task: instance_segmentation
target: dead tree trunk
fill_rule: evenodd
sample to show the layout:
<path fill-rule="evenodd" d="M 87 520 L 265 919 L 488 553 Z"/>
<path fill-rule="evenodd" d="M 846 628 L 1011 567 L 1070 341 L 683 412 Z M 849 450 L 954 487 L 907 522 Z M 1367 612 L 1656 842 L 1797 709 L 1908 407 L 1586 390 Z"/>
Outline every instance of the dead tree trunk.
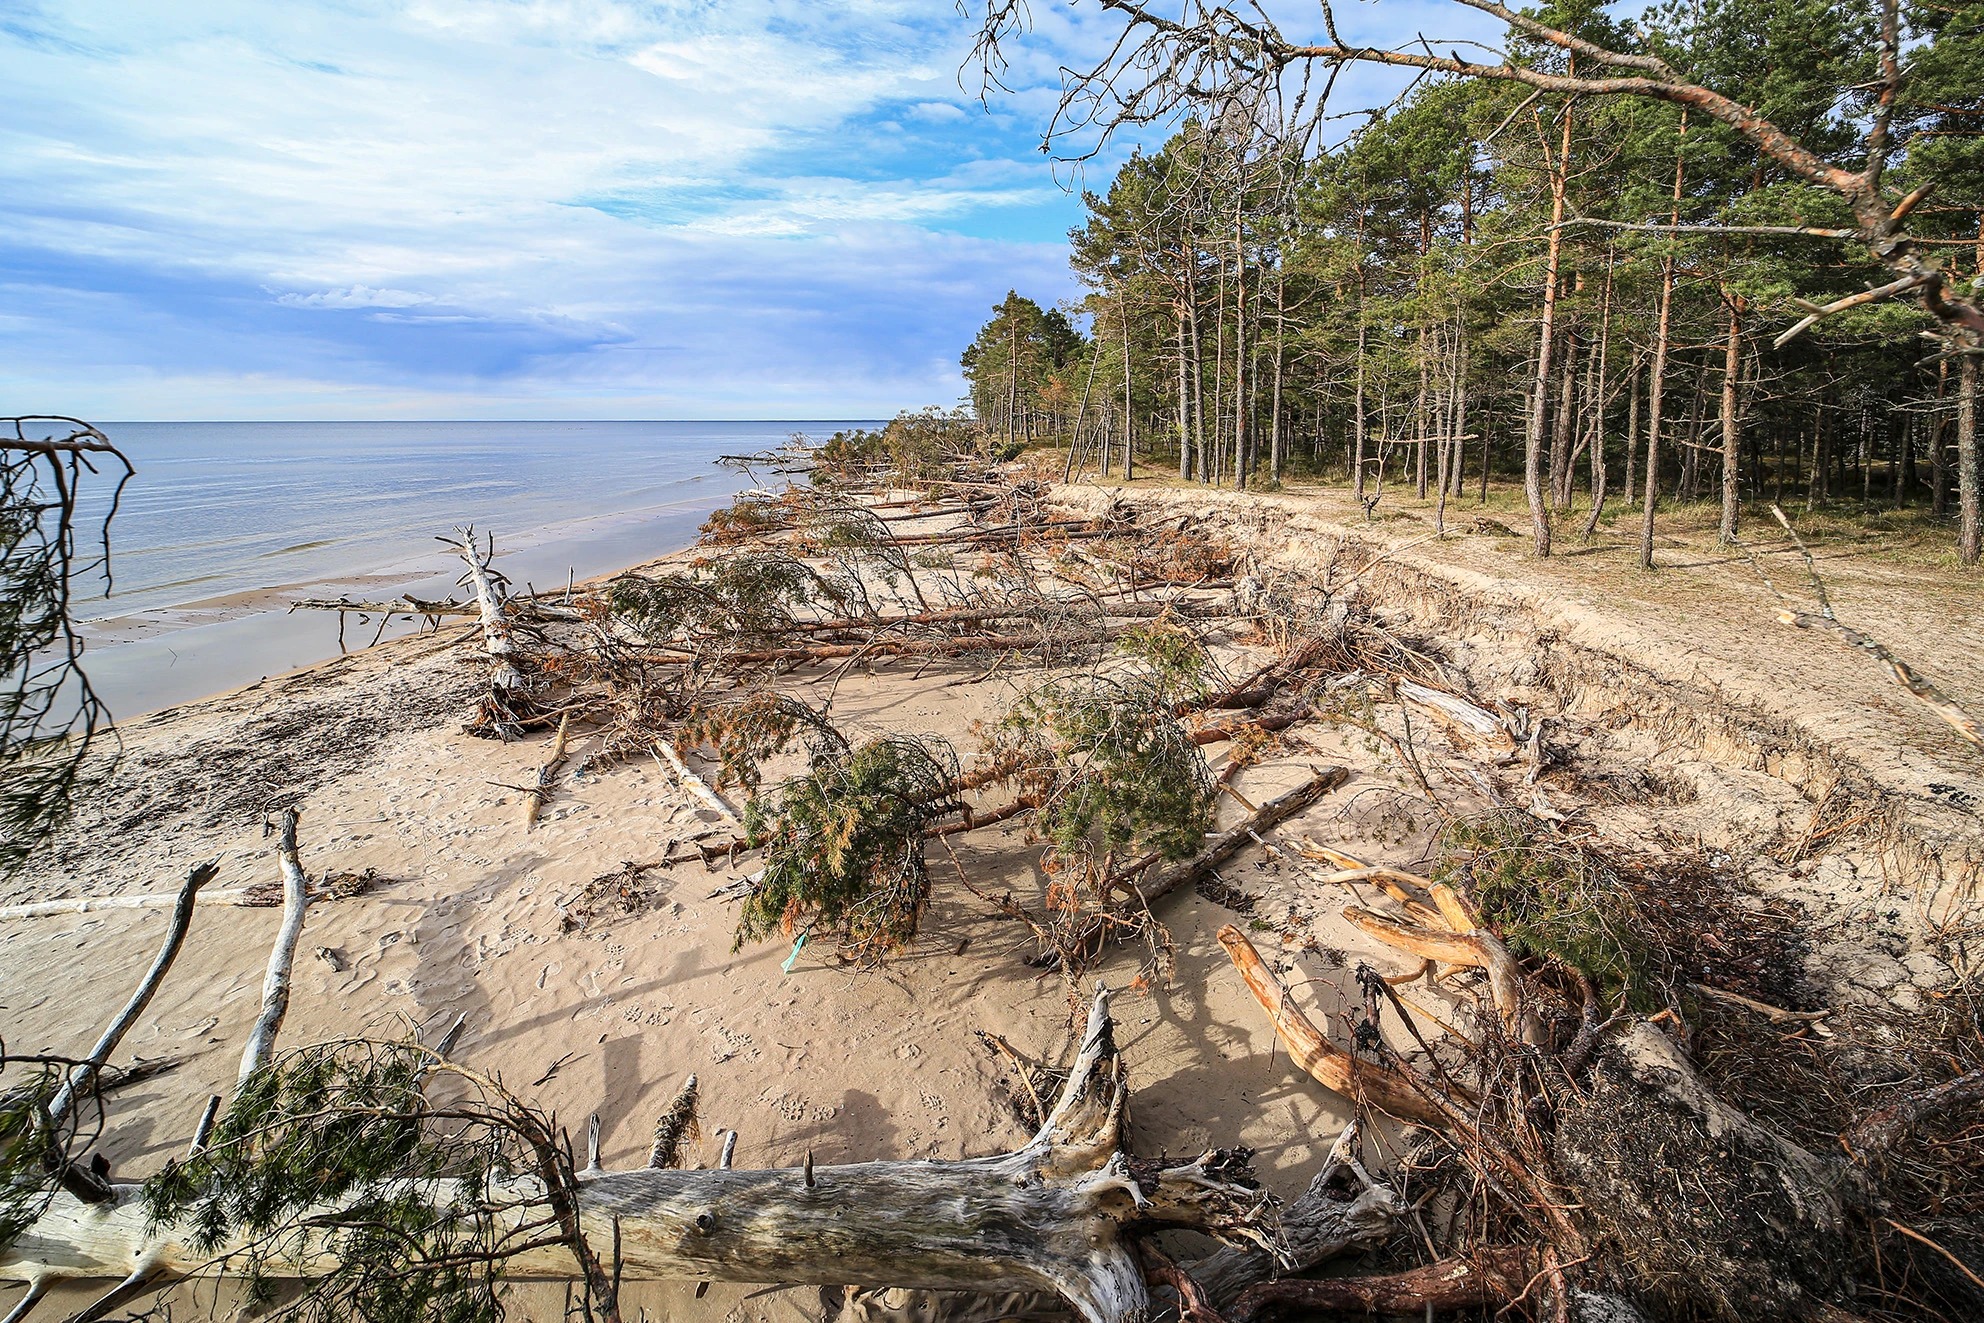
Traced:
<path fill-rule="evenodd" d="M 528 682 L 519 666 L 520 653 L 512 636 L 511 626 L 502 591 L 507 581 L 493 569 L 493 539 L 484 547 L 478 547 L 473 526 L 457 527 L 457 537 L 437 539 L 455 549 L 468 568 L 461 581 L 473 587 L 476 594 L 486 651 L 491 663 L 490 693 L 466 729 L 473 734 L 491 735 L 508 741 L 521 735 L 521 720 L 530 713 Z"/>
<path fill-rule="evenodd" d="M 855 1279 L 927 1289 L 1052 1290 L 1091 1323 L 1144 1320 L 1151 1306 L 1132 1240 L 1145 1227 L 1192 1227 L 1238 1244 L 1272 1247 L 1267 1203 L 1240 1154 L 1220 1150 L 1174 1165 L 1134 1158 L 1121 1146 L 1127 1077 L 1115 1043 L 1106 990 L 1098 991 L 1069 1083 L 1035 1138 L 1013 1153 L 958 1162 L 882 1161 L 812 1169 L 583 1171 L 576 1179 L 577 1220 L 590 1244 L 615 1244 L 620 1278 L 840 1284 Z M 150 1226 L 140 1186 L 117 1185 L 107 1203 L 91 1205 L 58 1191 L 44 1214 L 0 1253 L 0 1278 L 26 1279 L 36 1293 L 59 1280 L 176 1278 L 214 1269 L 243 1246 L 231 1240 L 208 1253 L 193 1248 L 191 1228 Z M 542 1217 L 543 1194 L 523 1186 L 466 1192 L 453 1182 L 431 1182 L 417 1193 L 436 1204 L 462 1196 L 485 1200 L 497 1221 Z M 322 1236 L 300 1225 L 265 1269 L 271 1276 L 308 1279 L 335 1267 Z M 510 1259 L 501 1270 L 511 1279 L 572 1279 L 578 1274 L 570 1247 L 549 1244 Z"/>
<path fill-rule="evenodd" d="M 296 947 L 300 938 L 308 902 L 308 883 L 299 861 L 297 837 L 298 812 L 293 807 L 283 812 L 279 830 L 278 858 L 284 886 L 284 907 L 281 925 L 271 953 L 265 977 L 262 1007 L 243 1053 L 237 1080 L 246 1081 L 254 1072 L 266 1066 L 273 1055 L 275 1041 L 289 1004 L 291 975 Z"/>

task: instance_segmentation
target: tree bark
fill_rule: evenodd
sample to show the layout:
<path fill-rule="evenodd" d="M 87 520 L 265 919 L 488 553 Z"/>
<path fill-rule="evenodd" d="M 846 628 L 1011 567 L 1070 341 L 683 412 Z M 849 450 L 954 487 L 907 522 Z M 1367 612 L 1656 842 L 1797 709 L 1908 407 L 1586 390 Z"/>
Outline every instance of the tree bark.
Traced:
<path fill-rule="evenodd" d="M 1741 369 L 1741 299 L 1730 292 L 1727 296 L 1728 322 L 1722 382 L 1721 413 L 1722 444 L 1721 511 L 1718 540 L 1723 545 L 1734 544 L 1738 531 L 1740 445 L 1739 407 L 1738 391 Z"/>
<path fill-rule="evenodd" d="M 308 904 L 308 883 L 299 861 L 297 839 L 298 811 L 293 808 L 283 811 L 279 830 L 278 859 L 284 886 L 284 906 L 282 920 L 271 953 L 265 977 L 261 1010 L 244 1049 L 237 1079 L 241 1083 L 268 1064 L 289 1003 L 292 967 Z"/>
<path fill-rule="evenodd" d="M 1523 1292 L 1525 1286 L 1540 1270 L 1543 1255 L 1529 1246 L 1491 1246 L 1478 1249 L 1471 1257 L 1449 1259 L 1397 1273 L 1312 1280 L 1286 1280 L 1263 1283 L 1244 1290 L 1231 1312 L 1232 1323 L 1250 1323 L 1269 1310 L 1288 1309 L 1359 1316 L 1413 1315 L 1478 1310 L 1504 1306 Z"/>
<path fill-rule="evenodd" d="M 1977 432 L 1977 402 L 1979 382 L 1979 355 L 1974 352 L 1963 356 L 1959 373 L 1956 442 L 1958 451 L 1959 516 L 1959 553 L 1961 562 L 1967 566 L 1978 564 L 1980 550 L 1980 509 L 1978 437 Z"/>
<path fill-rule="evenodd" d="M 1567 162 L 1573 115 L 1570 105 L 1562 113 L 1562 145 L 1551 164 L 1550 182 L 1552 202 L 1544 281 L 1543 304 L 1538 343 L 1538 361 L 1525 439 L 1525 491 L 1532 519 L 1535 555 L 1547 558 L 1551 553 L 1550 514 L 1545 502 L 1542 446 L 1551 378 L 1553 338 L 1557 304 L 1567 180 Z"/>
<path fill-rule="evenodd" d="M 1220 928 L 1217 937 L 1253 995 L 1267 1013 L 1292 1062 L 1323 1085 L 1357 1102 L 1373 1106 L 1398 1118 L 1444 1129 L 1448 1122 L 1444 1112 L 1423 1096 L 1405 1074 L 1377 1062 L 1363 1060 L 1333 1045 L 1295 1005 L 1246 936 L 1231 924 Z"/>
<path fill-rule="evenodd" d="M 1240 216 L 1240 203 L 1245 194 L 1243 186 L 1236 194 L 1234 226 L 1234 244 L 1236 266 L 1234 416 L 1234 469 L 1236 490 L 1244 490 L 1248 485 L 1247 422 L 1246 383 L 1248 378 L 1245 327 L 1247 290 L 1243 233 Z"/>
<path fill-rule="evenodd" d="M 1282 408 L 1284 361 L 1285 304 L 1285 268 L 1278 265 L 1276 277 L 1277 292 L 1274 358 L 1274 371 L 1270 412 L 1270 452 L 1271 484 L 1278 487 L 1282 481 L 1285 456 L 1284 430 L 1282 424 Z"/>
<path fill-rule="evenodd" d="M 1640 562 L 1644 569 L 1656 569 L 1653 552 L 1655 513 L 1658 495 L 1659 441 L 1664 401 L 1664 384 L 1670 341 L 1672 303 L 1675 283 L 1675 260 L 1671 250 L 1663 257 L 1661 290 L 1657 323 L 1656 344 L 1649 386 L 1648 427 L 1645 457 L 1645 486 L 1640 543 Z M 1685 158 L 1677 152 L 1671 223 L 1678 225 L 1678 210 L 1683 191 Z M 1680 119 L 1679 136 L 1684 138 L 1689 125 L 1685 108 Z"/>
<path fill-rule="evenodd" d="M 1219 1151 L 1170 1165 L 1133 1159 L 1122 1146 L 1121 1122 L 1128 1089 L 1102 990 L 1094 1003 L 1070 1082 L 1034 1139 L 1013 1153 L 957 1162 L 881 1161 L 815 1169 L 809 1184 L 802 1169 L 580 1171 L 574 1187 L 577 1223 L 589 1245 L 617 1244 L 621 1278 L 838 1284 L 863 1279 L 929 1289 L 1055 1290 L 1089 1323 L 1141 1323 L 1151 1306 L 1131 1238 L 1142 1229 L 1176 1225 L 1211 1232 L 1236 1243 L 1268 1245 L 1266 1200 L 1237 1154 Z M 187 1228 L 150 1228 L 140 1186 L 117 1185 L 110 1203 L 90 1206 L 58 1191 L 45 1214 L 0 1253 L 0 1276 L 27 1279 L 35 1291 L 59 1281 L 193 1275 L 243 1246 L 231 1239 L 211 1255 L 193 1249 Z M 299 1231 L 267 1264 L 273 1278 L 311 1279 L 335 1266 L 322 1235 Z M 569 1246 L 547 1245 L 507 1261 L 502 1272 L 511 1279 L 572 1280 L 578 1270 Z M 499 1226 L 543 1216 L 543 1194 L 522 1185 L 489 1190 Z M 484 1192 L 437 1180 L 410 1192 L 437 1204 L 459 1196 L 481 1201 Z"/>
<path fill-rule="evenodd" d="M 1189 481 L 1192 477 L 1189 397 L 1188 393 L 1187 314 L 1182 299 L 1177 306 L 1178 371 L 1177 376 L 1179 447 L 1179 477 L 1181 482 Z"/>
<path fill-rule="evenodd" d="M 47 1124 L 51 1130 L 60 1131 L 77 1099 L 90 1090 L 95 1077 L 156 993 L 181 948 L 190 925 L 200 889 L 218 873 L 218 863 L 206 863 L 193 868 L 177 894 L 164 941 L 151 966 L 119 1014 L 102 1033 L 83 1064 L 69 1077 L 49 1103 Z"/>
<path fill-rule="evenodd" d="M 1577 412 L 1575 396 L 1579 352 L 1581 347 L 1577 326 L 1574 320 L 1565 330 L 1563 350 L 1560 360 L 1557 407 L 1552 421 L 1549 469 L 1550 500 L 1553 510 L 1568 510 L 1571 503 L 1571 476 L 1576 455 L 1573 446 Z M 1589 368 L 1590 351 L 1586 345 L 1587 372 Z"/>
<path fill-rule="evenodd" d="M 1123 462 L 1123 477 L 1126 482 L 1133 478 L 1132 440 L 1133 416 L 1132 391 L 1133 380 L 1130 339 L 1131 333 L 1127 312 L 1125 285 L 1119 284 L 1118 292 L 1123 334 L 1123 364 L 1125 375 L 1125 410 L 1123 436 L 1124 443 Z"/>

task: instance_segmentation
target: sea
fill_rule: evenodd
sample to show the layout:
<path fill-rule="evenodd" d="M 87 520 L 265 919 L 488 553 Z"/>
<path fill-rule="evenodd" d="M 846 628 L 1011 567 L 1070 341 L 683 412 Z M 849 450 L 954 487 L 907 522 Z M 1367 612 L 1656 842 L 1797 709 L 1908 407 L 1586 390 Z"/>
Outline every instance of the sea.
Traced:
<path fill-rule="evenodd" d="M 772 450 L 796 433 L 819 439 L 875 420 L 768 421 L 134 422 L 97 424 L 135 466 L 110 523 L 110 574 L 77 581 L 76 615 L 85 622 L 85 670 L 115 719 L 124 720 L 326 659 L 372 642 L 372 629 L 348 623 L 341 640 L 336 613 L 288 612 L 289 601 L 312 596 L 382 599 L 410 591 L 422 596 L 466 595 L 455 583 L 461 566 L 436 539 L 466 525 L 495 540 L 498 566 L 519 589 L 549 590 L 681 549 L 693 542 L 699 524 L 751 480 L 718 459 Z M 93 540 L 115 484 L 109 469 L 85 486 L 79 542 Z"/>

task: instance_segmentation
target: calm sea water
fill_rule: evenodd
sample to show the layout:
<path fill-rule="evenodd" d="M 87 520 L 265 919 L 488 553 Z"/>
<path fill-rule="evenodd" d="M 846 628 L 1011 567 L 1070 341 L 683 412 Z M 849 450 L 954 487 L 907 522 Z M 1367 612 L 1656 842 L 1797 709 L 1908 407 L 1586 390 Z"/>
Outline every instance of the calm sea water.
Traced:
<path fill-rule="evenodd" d="M 824 436 L 850 422 L 626 422 L 117 423 L 102 426 L 138 468 L 113 525 L 114 592 L 83 604 L 85 617 L 100 618 L 330 577 L 399 569 L 435 552 L 434 536 L 469 522 L 496 532 L 500 545 L 542 539 L 561 525 L 724 500 L 740 484 L 715 458 L 775 446 L 795 431 Z"/>
<path fill-rule="evenodd" d="M 79 602 L 79 616 L 95 622 L 86 663 L 92 681 L 120 720 L 335 656 L 339 648 L 336 615 L 241 609 L 264 590 L 300 591 L 360 575 L 388 576 L 363 594 L 448 596 L 460 567 L 433 538 L 469 522 L 496 535 L 499 567 L 518 585 L 547 589 L 688 546 L 706 515 L 745 484 L 716 458 L 775 447 L 795 432 L 821 437 L 868 420 L 745 422 L 561 422 L 125 423 L 101 425 L 137 467 L 112 527 L 114 589 Z"/>

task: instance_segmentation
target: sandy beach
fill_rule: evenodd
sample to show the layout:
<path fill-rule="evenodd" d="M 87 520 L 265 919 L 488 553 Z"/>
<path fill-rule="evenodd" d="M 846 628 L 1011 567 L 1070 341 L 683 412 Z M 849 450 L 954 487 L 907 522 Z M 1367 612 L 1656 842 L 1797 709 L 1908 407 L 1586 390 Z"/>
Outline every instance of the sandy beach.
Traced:
<path fill-rule="evenodd" d="M 486 669 L 472 628 L 451 624 L 125 723 L 122 765 L 53 848 L 0 887 L 0 904 L 171 890 L 193 862 L 220 857 L 219 889 L 276 880 L 264 809 L 299 805 L 304 869 L 370 877 L 364 893 L 310 910 L 284 1042 L 436 1031 L 466 1016 L 459 1057 L 551 1110 L 576 1132 L 598 1112 L 607 1167 L 640 1165 L 656 1115 L 691 1071 L 701 1083 L 701 1139 L 691 1163 L 713 1165 L 723 1130 L 738 1131 L 738 1166 L 993 1154 L 1023 1140 L 1014 1073 L 977 1030 L 1049 1063 L 1071 1055 L 1069 1008 L 1059 976 L 1024 965 L 1032 941 L 953 881 L 1036 899 L 1046 887 L 1022 826 L 975 832 L 931 853 L 937 893 L 914 947 L 876 972 L 849 970 L 826 942 L 733 945 L 735 902 L 712 895 L 749 865 L 654 864 L 717 818 L 655 758 L 592 764 L 584 737 L 534 831 L 524 829 L 521 786 L 547 754 L 550 733 L 509 745 L 460 733 Z M 1809 827 L 1816 785 L 1845 765 L 1820 732 L 1721 698 L 1714 682 L 1600 685 L 1599 675 L 1648 660 L 1567 638 L 1549 603 L 1500 601 L 1402 550 L 1372 586 L 1374 608 L 1406 635 L 1443 638 L 1449 664 L 1480 692 L 1548 715 L 1566 748 L 1544 802 L 1615 840 L 1656 855 L 1695 850 L 1740 874 L 1746 904 L 1796 914 L 1814 938 L 1808 974 L 1829 998 L 1920 999 L 1950 982 L 1914 900 L 1941 894 L 1937 880 L 1892 881 L 1892 843 L 1852 843 L 1792 870 L 1769 852 Z M 1134 1146 L 1147 1154 L 1244 1143 L 1272 1191 L 1298 1194 L 1348 1116 L 1348 1105 L 1294 1068 L 1213 935 L 1229 922 L 1247 930 L 1307 1011 L 1340 1033 L 1360 962 L 1402 976 L 1416 963 L 1363 935 L 1339 911 L 1372 892 L 1324 884 L 1294 856 L 1251 850 L 1219 874 L 1224 889 L 1172 894 L 1156 912 L 1176 944 L 1175 976 L 1118 999 L 1119 1041 L 1132 1076 Z M 102 1150 L 120 1173 L 143 1173 L 182 1149 L 205 1096 L 231 1082 L 279 910 L 202 905 L 186 950 L 119 1056 L 171 1067 L 118 1094 Z M 158 944 L 162 910 L 112 910 L 0 923 L 0 993 L 8 1041 L 80 1052 Z M 1274 835 L 1288 851 L 1305 839 L 1400 868 L 1424 867 L 1441 822 L 1362 734 L 1306 725 L 1238 774 L 1220 809 L 1222 824 L 1331 764 L 1349 779 Z M 942 734 L 968 753 L 972 723 L 995 719 L 1038 673 L 973 682 L 982 666 L 903 660 L 848 671 L 800 670 L 787 684 L 854 732 Z M 1317 518 L 1296 529 L 1275 504 L 1197 494 L 1198 508 L 1224 507 L 1232 536 L 1257 563 L 1364 563 L 1377 543 Z M 820 1319 L 816 1287 L 772 1290 L 629 1283 L 623 1304 L 662 1317 Z M 1422 728 L 1418 735 L 1456 812 L 1527 794 L 1518 768 L 1497 767 L 1452 731 Z M 517 1286 L 516 1317 L 556 1319 L 560 1293 Z M 1105 958 L 1094 975 L 1127 989 L 1141 960 L 1129 950 Z M 1939 832 L 1947 860 L 1977 845 L 1923 810 L 1914 830 Z M 600 912 L 589 886 L 618 875 L 638 899 Z M 1413 992 L 1437 1016 L 1460 1018 L 1459 994 L 1431 984 Z M 1229 673 L 1246 674 L 1267 654 L 1215 638 Z M 1884 944 L 1865 943 L 1865 918 L 1904 894 Z M 1113 497 L 1063 492 L 1072 509 Z M 1739 733 L 1754 757 L 1728 755 Z M 1215 773 L 1231 750 L 1208 747 Z"/>

